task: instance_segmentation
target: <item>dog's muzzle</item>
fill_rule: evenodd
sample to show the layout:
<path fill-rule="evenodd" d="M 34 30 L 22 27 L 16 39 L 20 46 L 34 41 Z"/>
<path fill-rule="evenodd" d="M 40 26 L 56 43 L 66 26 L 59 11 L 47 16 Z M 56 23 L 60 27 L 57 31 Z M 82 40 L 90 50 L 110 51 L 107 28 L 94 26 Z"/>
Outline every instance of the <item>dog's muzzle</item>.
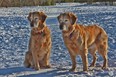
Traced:
<path fill-rule="evenodd" d="M 65 24 L 63 23 L 61 23 L 60 26 L 60 30 L 67 30 L 67 28 Z"/>
<path fill-rule="evenodd" d="M 31 21 L 30 26 L 33 27 L 34 27 L 34 25 Z"/>
<path fill-rule="evenodd" d="M 31 27 L 34 27 L 34 21 L 31 21 L 30 24 Z"/>
<path fill-rule="evenodd" d="M 60 30 L 63 30 L 63 26 L 61 25 L 59 26 Z"/>
<path fill-rule="evenodd" d="M 30 21 L 30 26 L 33 27 L 38 27 L 38 23 L 33 21 L 31 23 Z"/>
<path fill-rule="evenodd" d="M 63 30 L 64 24 L 65 23 L 61 23 L 60 26 L 60 30 Z"/>

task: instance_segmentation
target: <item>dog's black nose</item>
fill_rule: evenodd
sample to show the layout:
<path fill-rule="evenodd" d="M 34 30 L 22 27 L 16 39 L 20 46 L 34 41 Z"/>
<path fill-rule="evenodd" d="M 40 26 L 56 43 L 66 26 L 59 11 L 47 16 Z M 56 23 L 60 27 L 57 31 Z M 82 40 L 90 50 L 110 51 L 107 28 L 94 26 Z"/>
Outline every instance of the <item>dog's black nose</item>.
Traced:
<path fill-rule="evenodd" d="M 61 23 L 59 27 L 60 27 L 60 30 L 63 30 L 64 24 L 65 23 Z"/>
<path fill-rule="evenodd" d="M 34 24 L 32 23 L 29 24 L 31 25 L 29 26 L 34 27 Z"/>
<path fill-rule="evenodd" d="M 63 30 L 63 25 L 60 25 L 59 29 L 60 27 L 60 30 Z"/>

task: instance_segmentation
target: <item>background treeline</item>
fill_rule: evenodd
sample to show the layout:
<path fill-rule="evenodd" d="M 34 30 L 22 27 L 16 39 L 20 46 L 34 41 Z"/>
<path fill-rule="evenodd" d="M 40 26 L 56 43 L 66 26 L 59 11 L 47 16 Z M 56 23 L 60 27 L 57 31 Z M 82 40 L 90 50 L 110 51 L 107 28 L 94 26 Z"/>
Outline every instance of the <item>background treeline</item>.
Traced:
<path fill-rule="evenodd" d="M 116 2 L 116 0 L 57 0 L 55 1 L 59 3 L 70 2 L 74 2 L 85 3 L 85 2 L 89 4 L 91 4 L 95 2 L 102 2 L 106 3 L 106 6 L 108 4 L 113 5 L 114 2 Z"/>
<path fill-rule="evenodd" d="M 0 0 L 0 7 L 16 7 L 27 6 L 31 6 L 44 5 L 42 6 L 47 5 L 55 5 L 55 0 Z"/>
<path fill-rule="evenodd" d="M 94 2 L 109 2 L 112 6 L 114 1 L 115 3 L 115 0 L 0 0 L 0 7 L 15 7 L 28 6 L 38 6 L 36 5 L 44 6 L 49 5 L 47 6 L 52 5 L 56 5 L 54 4 L 59 3 L 72 2 L 77 2 L 81 3 L 86 2 L 89 4 L 92 4 Z"/>
<path fill-rule="evenodd" d="M 57 0 L 55 1 L 67 2 L 83 2 L 81 3 L 86 2 L 112 2 L 116 0 Z"/>

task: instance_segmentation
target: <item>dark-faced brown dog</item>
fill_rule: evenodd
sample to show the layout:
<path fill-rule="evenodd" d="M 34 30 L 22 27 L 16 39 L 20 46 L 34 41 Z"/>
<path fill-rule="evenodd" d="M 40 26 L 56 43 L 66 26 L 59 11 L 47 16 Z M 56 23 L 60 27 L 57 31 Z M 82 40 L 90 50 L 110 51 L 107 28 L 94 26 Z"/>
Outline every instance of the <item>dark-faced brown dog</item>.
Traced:
<path fill-rule="evenodd" d="M 50 67 L 49 58 L 50 60 L 51 46 L 52 42 L 51 41 L 51 34 L 50 29 L 46 26 L 45 21 L 47 16 L 42 12 L 31 12 L 30 14 L 29 12 L 28 20 L 30 21 L 30 25 L 32 29 L 31 31 L 31 35 L 29 43 L 29 47 L 28 51 L 25 56 L 24 66 L 25 65 L 27 67 L 34 67 L 34 69 L 38 70 L 42 67 L 46 67 L 46 68 Z"/>
<path fill-rule="evenodd" d="M 88 60 L 87 56 L 88 52 L 89 51 L 93 57 L 93 61 L 90 66 L 95 66 L 96 58 L 96 51 L 101 54 L 104 60 L 103 65 L 103 69 L 107 68 L 107 54 L 108 42 L 108 38 L 106 33 L 103 28 L 100 27 L 96 25 L 85 26 L 78 24 L 76 24 L 77 17 L 72 13 L 63 13 L 59 15 L 58 18 L 60 25 L 61 26 L 59 26 L 62 31 L 64 42 L 66 46 L 67 47 L 71 57 L 72 63 L 72 69 L 71 67 L 70 71 L 75 71 L 76 67 L 76 55 L 80 55 L 82 59 L 83 65 L 83 71 L 88 71 Z"/>

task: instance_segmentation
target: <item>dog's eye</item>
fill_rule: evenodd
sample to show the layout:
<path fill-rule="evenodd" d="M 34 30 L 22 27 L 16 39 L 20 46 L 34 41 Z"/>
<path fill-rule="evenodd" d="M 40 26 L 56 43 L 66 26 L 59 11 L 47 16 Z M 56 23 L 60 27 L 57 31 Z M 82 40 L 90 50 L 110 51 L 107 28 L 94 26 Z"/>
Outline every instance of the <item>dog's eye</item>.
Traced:
<path fill-rule="evenodd" d="M 62 20 L 59 20 L 59 22 L 62 22 Z"/>
<path fill-rule="evenodd" d="M 66 23 L 68 20 L 65 20 Z"/>
<path fill-rule="evenodd" d="M 38 18 L 35 18 L 35 20 L 38 20 Z"/>

